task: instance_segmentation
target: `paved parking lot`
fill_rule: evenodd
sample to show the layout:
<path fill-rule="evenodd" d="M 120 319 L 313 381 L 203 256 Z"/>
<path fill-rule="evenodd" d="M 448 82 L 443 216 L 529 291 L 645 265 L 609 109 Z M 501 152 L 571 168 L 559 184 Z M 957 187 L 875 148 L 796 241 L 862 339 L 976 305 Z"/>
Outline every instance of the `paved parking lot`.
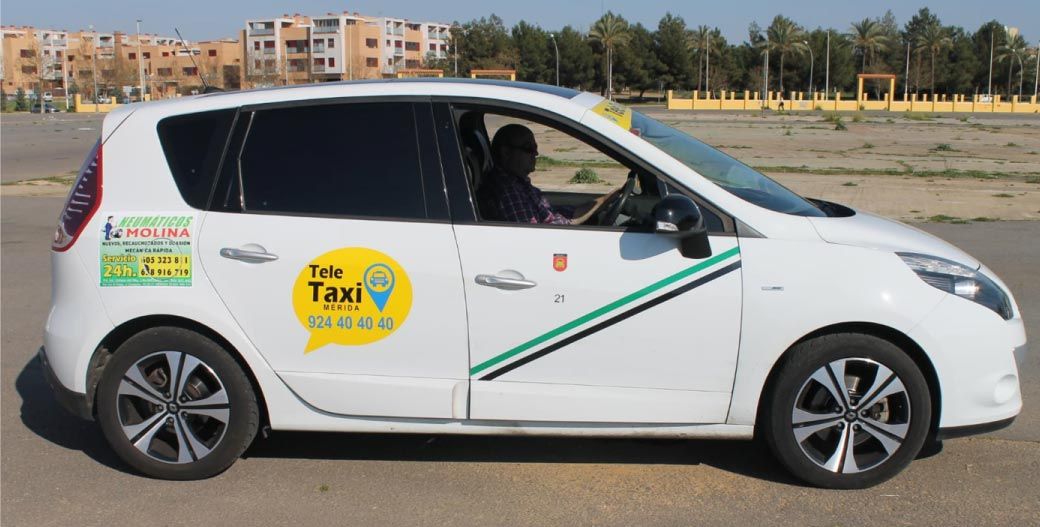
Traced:
<path fill-rule="evenodd" d="M 1026 410 L 1012 428 L 986 436 L 947 442 L 943 453 L 915 461 L 904 473 L 883 485 L 863 491 L 828 491 L 804 487 L 788 477 L 765 452 L 750 442 L 368 435 L 352 434 L 278 433 L 258 442 L 228 472 L 206 481 L 177 483 L 145 479 L 130 472 L 108 449 L 96 424 L 74 420 L 56 405 L 35 360 L 49 299 L 49 242 L 62 199 L 51 197 L 4 197 L 2 203 L 2 352 L 0 356 L 2 523 L 7 525 L 309 525 L 313 524 L 494 525 L 595 524 L 599 525 L 754 524 L 828 525 L 1040 525 L 1040 489 L 1035 482 L 1040 469 L 1040 361 L 1034 351 L 1022 373 Z M 1040 222 L 997 222 L 966 225 L 923 225 L 981 258 L 1010 284 L 1025 315 L 1030 336 L 1040 335 L 1040 246 Z"/>

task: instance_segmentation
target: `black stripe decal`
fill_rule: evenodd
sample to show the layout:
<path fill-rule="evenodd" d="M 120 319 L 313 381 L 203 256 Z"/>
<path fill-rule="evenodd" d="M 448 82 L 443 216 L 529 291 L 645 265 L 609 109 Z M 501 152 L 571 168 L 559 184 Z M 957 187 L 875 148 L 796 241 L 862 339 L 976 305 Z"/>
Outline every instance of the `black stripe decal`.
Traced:
<path fill-rule="evenodd" d="M 479 379 L 483 381 L 492 380 L 511 371 L 598 332 L 689 291 L 727 274 L 741 267 L 741 261 L 739 260 L 733 263 L 703 276 L 691 282 L 628 310 L 548 346 L 489 373 Z"/>

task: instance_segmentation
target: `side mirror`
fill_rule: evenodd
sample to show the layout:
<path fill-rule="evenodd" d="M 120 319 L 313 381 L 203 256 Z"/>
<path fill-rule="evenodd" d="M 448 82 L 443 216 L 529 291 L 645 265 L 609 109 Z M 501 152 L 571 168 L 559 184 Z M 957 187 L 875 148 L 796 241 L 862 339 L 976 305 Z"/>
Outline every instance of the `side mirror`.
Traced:
<path fill-rule="evenodd" d="M 702 259 L 711 256 L 712 252 L 701 212 L 693 200 L 686 196 L 677 194 L 673 194 L 663 198 L 654 208 L 651 215 L 655 232 L 679 239 L 679 252 L 684 257 L 694 259 Z"/>

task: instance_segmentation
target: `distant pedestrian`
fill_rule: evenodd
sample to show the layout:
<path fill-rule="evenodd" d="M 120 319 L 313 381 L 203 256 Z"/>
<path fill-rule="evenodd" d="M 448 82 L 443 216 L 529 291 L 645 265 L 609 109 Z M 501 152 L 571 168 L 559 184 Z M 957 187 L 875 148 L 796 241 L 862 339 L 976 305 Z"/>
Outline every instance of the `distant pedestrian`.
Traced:
<path fill-rule="evenodd" d="M 783 99 L 781 99 L 779 100 L 778 111 L 784 111 L 785 109 L 785 103 Z"/>

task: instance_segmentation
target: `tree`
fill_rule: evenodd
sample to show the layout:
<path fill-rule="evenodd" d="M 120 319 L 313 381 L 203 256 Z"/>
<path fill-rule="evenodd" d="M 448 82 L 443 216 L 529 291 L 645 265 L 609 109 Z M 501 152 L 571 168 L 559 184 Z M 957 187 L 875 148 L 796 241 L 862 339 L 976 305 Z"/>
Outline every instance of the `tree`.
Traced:
<path fill-rule="evenodd" d="M 630 28 L 630 37 L 627 45 L 618 49 L 618 64 L 614 72 L 624 86 L 639 90 L 639 98 L 643 97 L 646 90 L 656 88 L 658 84 L 657 73 L 660 69 L 660 65 L 654 52 L 655 43 L 653 34 L 641 24 L 636 24 Z"/>
<path fill-rule="evenodd" d="M 689 46 L 689 36 L 685 21 L 680 17 L 667 13 L 659 21 L 657 30 L 653 35 L 654 42 L 653 51 L 656 57 L 658 78 L 665 87 L 684 88 L 692 84 L 693 55 Z"/>
<path fill-rule="evenodd" d="M 987 88 L 987 95 L 991 90 L 991 59 L 995 58 L 995 47 L 1006 38 L 1003 24 L 996 20 L 992 20 L 979 27 L 972 37 L 974 45 L 974 53 L 979 67 L 974 77 L 974 85 Z"/>
<path fill-rule="evenodd" d="M 921 52 L 928 52 L 931 58 L 931 73 L 930 92 L 934 97 L 935 91 L 935 57 L 939 52 L 952 46 L 952 41 L 948 34 L 948 30 L 940 25 L 936 24 L 925 27 L 917 36 L 916 41 L 916 48 Z"/>
<path fill-rule="evenodd" d="M 786 55 L 800 56 L 806 52 L 808 48 L 804 42 L 805 36 L 803 29 L 791 20 L 781 15 L 776 15 L 767 30 L 767 39 L 766 46 L 769 51 L 779 54 L 780 58 L 779 81 L 779 87 L 781 94 L 785 91 L 783 83 L 784 63 Z"/>
<path fill-rule="evenodd" d="M 560 55 L 560 77 L 561 85 L 573 87 L 580 89 L 588 89 L 593 83 L 595 75 L 595 58 L 593 50 L 585 36 L 570 26 L 566 26 L 556 34 Z"/>
<path fill-rule="evenodd" d="M 18 87 L 16 91 L 15 100 L 15 107 L 16 111 L 27 111 L 29 108 L 28 102 L 25 91 L 22 87 Z"/>
<path fill-rule="evenodd" d="M 866 18 L 859 22 L 854 22 L 851 26 L 851 30 L 848 35 L 852 42 L 854 47 L 854 51 L 862 57 L 861 73 L 865 73 L 868 64 L 868 60 L 873 61 L 878 53 L 888 50 L 890 43 L 888 36 L 884 34 L 884 29 L 881 24 L 874 20 Z"/>
<path fill-rule="evenodd" d="M 488 17 L 474 20 L 462 25 L 459 33 L 460 73 L 474 69 L 497 69 L 510 68 L 517 69 L 517 57 L 513 42 L 505 28 L 502 19 L 493 14 Z"/>
<path fill-rule="evenodd" d="M 537 26 L 533 26 L 524 21 L 520 21 L 511 31 L 512 37 L 517 53 L 517 76 L 518 80 L 550 84 L 555 82 L 555 59 L 548 33 Z"/>
<path fill-rule="evenodd" d="M 706 62 L 707 51 L 710 47 L 709 39 L 710 37 L 710 28 L 706 25 L 701 25 L 690 31 L 687 36 L 688 40 L 687 44 L 693 56 L 697 58 L 697 80 L 696 89 L 707 89 L 704 85 L 703 79 L 706 72 L 705 66 Z"/>
<path fill-rule="evenodd" d="M 609 11 L 591 26 L 589 33 L 590 40 L 599 44 L 605 49 L 607 69 L 606 76 L 606 99 L 612 99 L 612 55 L 616 48 L 625 44 L 629 38 L 629 26 L 627 20 Z"/>
<path fill-rule="evenodd" d="M 1009 99 L 1012 94 L 1013 65 L 1017 59 L 1020 69 L 1019 97 L 1022 93 L 1022 78 L 1024 74 L 1024 67 L 1023 58 L 1028 54 L 1028 45 L 1022 36 L 1016 32 L 1006 32 L 1004 42 L 997 47 L 996 52 L 996 60 L 999 62 L 1008 62 L 1008 86 L 1007 91 Z"/>

